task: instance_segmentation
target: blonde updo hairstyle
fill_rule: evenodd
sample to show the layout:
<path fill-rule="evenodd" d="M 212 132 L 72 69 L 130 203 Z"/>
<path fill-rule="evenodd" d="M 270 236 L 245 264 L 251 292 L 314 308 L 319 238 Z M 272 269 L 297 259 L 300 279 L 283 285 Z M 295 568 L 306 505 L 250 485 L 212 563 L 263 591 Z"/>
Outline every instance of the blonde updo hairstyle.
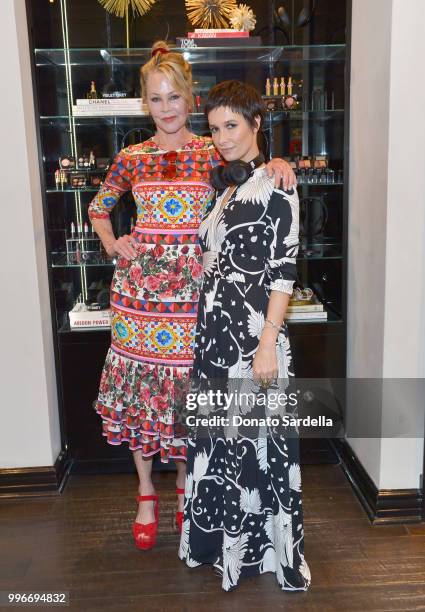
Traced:
<path fill-rule="evenodd" d="M 180 92 L 188 104 L 189 108 L 193 108 L 192 75 L 192 70 L 190 64 L 186 61 L 181 53 L 170 51 L 168 44 L 164 41 L 157 41 L 152 48 L 152 54 L 154 54 L 148 62 L 141 67 L 140 72 L 140 78 L 142 97 L 146 102 L 147 92 L 147 80 L 150 74 L 157 72 L 161 73 L 169 79 L 176 91 Z M 160 50 L 155 53 L 158 48 Z"/>

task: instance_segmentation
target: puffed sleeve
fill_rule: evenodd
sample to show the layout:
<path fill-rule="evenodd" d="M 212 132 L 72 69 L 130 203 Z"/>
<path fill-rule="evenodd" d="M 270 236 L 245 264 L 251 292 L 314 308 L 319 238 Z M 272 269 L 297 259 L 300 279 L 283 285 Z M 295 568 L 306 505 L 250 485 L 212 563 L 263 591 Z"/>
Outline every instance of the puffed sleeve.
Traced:
<path fill-rule="evenodd" d="M 266 233 L 268 237 L 268 247 L 266 271 L 270 281 L 270 290 L 280 291 L 292 295 L 294 282 L 297 278 L 296 258 L 298 253 L 299 241 L 299 199 L 295 188 L 285 193 L 275 188 L 269 201 L 266 217 L 267 221 Z"/>
<path fill-rule="evenodd" d="M 88 214 L 91 221 L 95 219 L 105 219 L 109 218 L 110 213 L 124 193 L 132 189 L 131 180 L 133 167 L 133 163 L 123 149 L 116 155 L 103 184 L 91 202 L 88 208 Z"/>

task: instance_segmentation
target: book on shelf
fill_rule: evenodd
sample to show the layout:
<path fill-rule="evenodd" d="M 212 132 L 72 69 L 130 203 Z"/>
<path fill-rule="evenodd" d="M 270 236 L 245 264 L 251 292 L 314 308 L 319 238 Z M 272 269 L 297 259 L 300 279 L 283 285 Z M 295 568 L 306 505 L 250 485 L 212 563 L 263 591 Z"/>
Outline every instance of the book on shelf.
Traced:
<path fill-rule="evenodd" d="M 190 50 L 191 48 L 204 47 L 258 47 L 262 45 L 261 37 L 257 36 L 250 36 L 246 37 L 227 37 L 221 38 L 217 37 L 213 38 L 186 38 L 180 37 L 176 38 L 176 47 Z"/>
<path fill-rule="evenodd" d="M 196 33 L 207 33 L 209 32 L 224 33 L 234 32 L 239 31 L 232 28 L 195 28 L 194 31 Z"/>
<path fill-rule="evenodd" d="M 285 316 L 285 320 L 289 321 L 294 320 L 306 320 L 304 321 L 313 320 L 327 320 L 327 311 L 314 311 L 312 312 L 287 312 Z"/>
<path fill-rule="evenodd" d="M 249 32 L 233 30 L 225 31 L 219 31 L 215 32 L 206 30 L 208 31 L 202 32 L 189 32 L 187 36 L 190 39 L 218 38 L 249 38 Z"/>
<path fill-rule="evenodd" d="M 78 117 L 86 117 L 109 116 L 144 116 L 148 115 L 148 111 L 140 108 L 128 108 L 114 107 L 88 108 L 73 106 L 73 116 Z"/>
<path fill-rule="evenodd" d="M 76 105 L 80 107 L 113 107 L 117 106 L 130 107 L 140 107 L 144 104 L 142 98 L 104 98 L 88 99 L 85 98 L 76 100 Z"/>
<path fill-rule="evenodd" d="M 94 311 L 89 311 L 84 303 L 77 302 L 69 314 L 70 325 L 71 329 L 94 328 L 108 328 L 111 324 L 111 309 L 107 309 Z"/>

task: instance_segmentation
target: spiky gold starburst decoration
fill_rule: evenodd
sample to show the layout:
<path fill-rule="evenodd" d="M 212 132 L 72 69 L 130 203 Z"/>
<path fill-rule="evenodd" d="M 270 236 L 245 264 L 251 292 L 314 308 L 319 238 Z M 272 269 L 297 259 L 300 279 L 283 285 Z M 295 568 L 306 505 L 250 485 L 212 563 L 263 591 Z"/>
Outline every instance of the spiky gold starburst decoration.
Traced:
<path fill-rule="evenodd" d="M 119 17 L 124 18 L 131 8 L 134 13 L 132 14 L 141 16 L 148 12 L 156 1 L 157 0 L 98 0 L 107 11 L 114 14 Z"/>
<path fill-rule="evenodd" d="M 251 31 L 255 29 L 256 22 L 256 18 L 251 8 L 245 4 L 241 4 L 234 9 L 230 17 L 230 22 L 233 28 L 240 31 Z"/>
<path fill-rule="evenodd" d="M 229 25 L 228 21 L 232 13 L 236 7 L 236 0 L 185 0 L 186 4 L 188 19 L 193 25 L 202 28 L 225 28 Z"/>

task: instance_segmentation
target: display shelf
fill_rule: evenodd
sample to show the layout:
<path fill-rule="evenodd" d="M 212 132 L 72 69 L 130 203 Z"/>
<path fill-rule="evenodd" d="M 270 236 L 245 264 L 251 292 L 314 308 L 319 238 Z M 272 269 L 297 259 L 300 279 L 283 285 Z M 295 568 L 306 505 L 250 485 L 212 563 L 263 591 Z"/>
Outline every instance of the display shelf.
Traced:
<path fill-rule="evenodd" d="M 324 329 L 327 325 L 336 326 L 343 323 L 342 319 L 330 311 L 328 311 L 328 319 L 323 321 L 314 319 L 310 320 L 292 320 L 286 322 L 288 326 L 300 327 L 304 325 L 317 325 Z M 69 322 L 67 315 L 65 315 L 67 320 L 61 326 L 58 330 L 58 334 L 81 334 L 85 332 L 93 333 L 100 332 L 109 336 L 111 332 L 110 328 L 105 327 L 79 328 L 71 328 Z"/>
<path fill-rule="evenodd" d="M 87 187 L 83 188 L 63 188 L 65 189 L 48 188 L 44 191 L 48 194 L 56 194 L 65 193 L 69 194 L 86 193 L 94 193 L 98 192 L 99 188 L 97 187 Z M 321 188 L 336 187 L 340 187 L 344 186 L 344 182 L 330 182 L 326 183 L 316 182 L 302 182 L 298 181 L 296 185 L 300 188 Z"/>
<path fill-rule="evenodd" d="M 102 258 L 102 260 L 97 262 L 85 262 L 81 261 L 80 263 L 69 263 L 67 253 L 63 252 L 53 251 L 51 254 L 51 264 L 50 264 L 52 268 L 79 268 L 86 267 L 95 268 L 114 267 L 116 263 L 116 258 L 110 258 L 105 254 L 99 251 L 99 258 Z"/>
<path fill-rule="evenodd" d="M 96 193 L 99 189 L 96 187 L 88 187 L 86 188 L 66 188 L 64 189 L 48 188 L 44 191 L 48 194 L 54 194 L 67 193 L 71 194 L 82 193 Z M 323 183 L 317 182 L 298 182 L 298 188 L 309 187 L 316 187 L 320 188 L 335 187 L 340 187 L 344 185 L 344 182 Z"/>
<path fill-rule="evenodd" d="M 242 47 L 232 46 L 212 47 L 180 48 L 172 49 L 184 54 L 185 58 L 193 64 L 228 63 L 253 63 L 288 62 L 292 63 L 311 62 L 345 62 L 346 45 L 311 45 L 309 46 L 264 46 Z M 131 49 L 117 48 L 76 48 L 66 49 L 62 48 L 50 49 L 36 48 L 35 53 L 37 67 L 49 65 L 60 66 L 70 65 L 71 67 L 86 66 L 109 66 L 112 62 L 115 66 L 124 65 L 140 65 L 146 62 L 151 56 L 151 48 L 135 48 Z"/>
<path fill-rule="evenodd" d="M 47 47 L 54 39 L 60 48 L 32 48 L 38 134 L 40 150 L 46 248 L 59 395 L 64 423 L 64 442 L 72 458 L 82 461 L 101 456 L 91 452 L 98 440 L 99 424 L 91 415 L 105 358 L 110 346 L 111 328 L 70 328 L 68 314 L 77 299 L 88 303 L 97 300 L 99 291 L 109 288 L 114 270 L 114 258 L 108 258 L 100 246 L 74 249 L 69 237 L 72 223 L 77 230 L 89 222 L 88 205 L 98 190 L 89 176 L 83 187 L 56 186 L 54 173 L 62 156 L 78 157 L 91 151 L 112 161 L 121 148 L 154 136 L 154 124 L 149 114 L 125 108 L 125 114 L 74 114 L 76 101 L 85 98 L 93 80 L 99 94 L 113 81 L 131 96 L 140 97 L 139 69 L 151 56 L 151 48 L 119 48 L 85 47 L 91 41 L 89 29 L 75 33 L 75 21 L 68 22 L 65 1 L 56 6 L 62 20 L 63 40 L 81 41 L 81 47 L 66 49 L 58 29 L 55 33 L 50 26 L 43 35 L 35 38 Z M 239 46 L 204 47 L 177 49 L 193 66 L 194 94 L 201 96 L 201 107 L 189 116 L 191 128 L 196 134 L 209 134 L 203 107 L 210 88 L 222 80 L 237 79 L 250 83 L 265 95 L 266 81 L 292 76 L 294 93 L 299 96 L 299 109 L 283 110 L 281 98 L 266 113 L 261 142 L 266 156 L 286 158 L 324 156 L 336 180 L 331 183 L 307 182 L 308 173 L 299 176 L 298 190 L 302 215 L 300 245 L 297 260 L 299 286 L 311 288 L 323 303 L 328 315 L 327 321 L 309 320 L 288 321 L 295 373 L 307 377 L 345 375 L 348 188 L 348 168 L 345 157 L 348 150 L 349 50 L 345 45 Z M 112 211 L 111 222 L 115 237 L 128 233 L 134 213 L 134 203 L 129 192 Z M 113 457 L 118 449 L 102 445 L 102 456 Z M 305 28 L 298 40 L 312 40 L 312 30 Z M 33 31 L 40 27 L 40 20 L 33 17 L 29 24 Z M 31 0 L 32 12 L 39 10 L 35 0 Z M 75 168 L 75 172 L 88 174 L 87 169 Z M 89 263 L 80 259 L 83 249 Z M 322 40 L 331 40 L 327 33 Z"/>
<path fill-rule="evenodd" d="M 308 187 L 339 187 L 344 186 L 344 181 L 338 181 L 326 183 L 316 182 L 302 182 L 298 181 L 297 183 L 297 187 L 301 188 Z"/>
<path fill-rule="evenodd" d="M 337 260 L 342 258 L 342 254 L 341 245 L 320 245 L 316 244 L 308 247 L 304 250 L 299 252 L 297 260 L 305 262 L 305 261 L 318 260 Z M 68 263 L 67 258 L 67 254 L 64 252 L 53 252 L 51 265 L 52 268 L 73 268 L 90 267 L 94 268 L 99 267 L 114 267 L 117 261 L 115 260 L 92 263 L 88 262 L 72 263 Z"/>
<path fill-rule="evenodd" d="M 60 189 L 52 188 L 48 188 L 44 191 L 47 193 L 57 193 L 55 194 L 64 193 L 95 193 L 100 189 L 97 187 L 86 187 L 84 188 L 68 188 Z"/>
<path fill-rule="evenodd" d="M 300 121 L 307 119 L 327 119 L 332 118 L 337 115 L 344 115 L 344 109 L 331 109 L 319 111 L 270 111 L 266 113 L 266 122 L 271 120 L 277 123 L 290 119 Z M 72 115 L 48 115 L 40 116 L 40 120 L 43 122 L 60 121 L 73 119 L 75 123 L 83 125 L 86 120 L 91 122 L 94 120 L 110 122 L 111 118 L 115 121 L 122 119 L 140 119 L 152 121 L 149 114 L 134 114 L 130 113 L 117 115 L 112 113 L 109 115 L 96 115 L 96 114 L 84 116 L 80 115 L 76 116 Z M 201 119 L 207 122 L 204 113 L 190 113 L 189 117 L 193 119 Z"/>
<path fill-rule="evenodd" d="M 50 267 L 55 268 L 98 268 L 113 267 L 116 265 L 112 262 L 94 263 L 87 262 L 83 262 L 74 264 L 69 264 L 64 262 L 62 263 L 52 263 Z"/>

